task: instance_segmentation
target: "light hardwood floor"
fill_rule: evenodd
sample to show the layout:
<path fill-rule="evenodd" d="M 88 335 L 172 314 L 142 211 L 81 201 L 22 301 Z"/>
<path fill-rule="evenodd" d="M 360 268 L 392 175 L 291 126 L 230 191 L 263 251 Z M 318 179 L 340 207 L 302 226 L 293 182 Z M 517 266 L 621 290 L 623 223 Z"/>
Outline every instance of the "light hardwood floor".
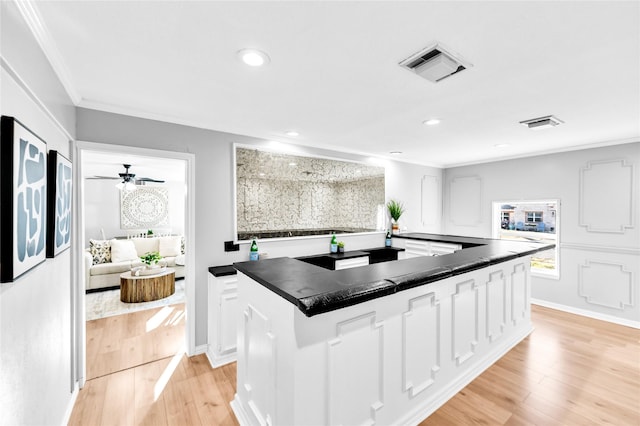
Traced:
<path fill-rule="evenodd" d="M 420 425 L 599 425 L 603 424 L 626 425 L 640 425 L 640 331 L 533 305 L 532 314 L 535 331 L 527 338 L 429 417 Z M 237 425 L 229 405 L 235 393 L 235 363 L 213 370 L 204 355 L 187 358 L 180 349 L 176 354 L 89 380 L 80 393 L 70 420 L 70 425 Z M 120 346 L 122 353 L 112 370 L 122 369 L 122 360 L 138 338 L 143 346 L 145 337 L 138 335 L 128 344 Z M 123 320 L 127 329 L 140 330 L 133 320 Z M 169 332 L 166 339 L 183 339 Z M 164 321 L 163 326 L 171 327 L 171 321 Z M 146 350 L 132 349 L 135 354 Z"/>

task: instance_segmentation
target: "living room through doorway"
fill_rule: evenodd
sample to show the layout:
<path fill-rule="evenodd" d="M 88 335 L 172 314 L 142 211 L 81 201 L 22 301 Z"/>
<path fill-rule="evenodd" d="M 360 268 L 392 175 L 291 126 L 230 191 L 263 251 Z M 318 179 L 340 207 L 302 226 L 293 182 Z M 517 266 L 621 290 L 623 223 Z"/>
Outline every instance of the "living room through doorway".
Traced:
<path fill-rule="evenodd" d="M 89 269 L 96 269 L 88 274 L 84 272 L 85 330 L 86 380 L 137 366 L 186 351 L 186 298 L 187 270 L 184 259 L 187 255 L 184 241 L 187 225 L 187 160 L 163 156 L 141 155 L 121 152 L 85 149 L 80 157 L 82 186 L 81 197 L 83 242 L 85 265 L 90 254 Z M 181 240 L 181 244 L 166 259 L 174 258 L 168 267 L 176 269 L 175 293 L 159 300 L 139 303 L 120 302 L 119 273 L 113 262 L 102 269 L 112 277 L 99 276 L 96 260 L 90 250 L 90 240 L 128 245 L 135 239 L 146 244 L 156 240 L 163 242 Z M 126 172 L 135 176 L 130 179 L 135 185 L 141 200 L 138 205 L 131 206 L 135 201 L 124 198 L 122 190 L 115 185 L 125 182 L 121 175 Z M 125 208 L 132 209 L 134 222 L 125 215 Z M 156 222 L 145 223 L 146 216 L 153 216 Z"/>

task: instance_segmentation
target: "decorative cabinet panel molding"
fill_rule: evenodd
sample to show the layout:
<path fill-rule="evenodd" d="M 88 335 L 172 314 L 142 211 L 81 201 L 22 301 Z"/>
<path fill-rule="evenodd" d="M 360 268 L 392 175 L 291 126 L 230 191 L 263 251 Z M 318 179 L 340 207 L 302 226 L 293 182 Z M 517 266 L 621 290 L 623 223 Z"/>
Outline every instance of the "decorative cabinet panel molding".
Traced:
<path fill-rule="evenodd" d="M 634 277 L 632 272 L 626 270 L 623 264 L 590 260 L 586 260 L 584 264 L 579 266 L 579 292 L 580 296 L 584 297 L 588 303 L 625 311 L 625 308 L 634 306 Z"/>
<path fill-rule="evenodd" d="M 215 276 L 210 273 L 208 277 L 208 339 L 207 356 L 212 367 L 215 368 L 236 360 L 237 331 L 239 316 L 237 285 L 237 275 Z"/>
<path fill-rule="evenodd" d="M 524 264 L 518 264 L 514 266 L 511 276 L 511 294 L 512 298 L 511 302 L 512 312 L 512 320 L 514 326 L 523 321 L 528 320 L 528 314 L 530 310 L 530 292 L 528 288 L 529 284 L 528 282 L 529 276 L 527 269 Z"/>
<path fill-rule="evenodd" d="M 634 186 L 634 164 L 629 164 L 623 159 L 618 160 L 588 162 L 586 166 L 580 169 L 579 218 L 579 225 L 585 227 L 588 232 L 624 233 L 626 229 L 634 227 L 634 210 L 637 206 L 637 195 Z"/>
<path fill-rule="evenodd" d="M 402 352 L 403 372 L 403 389 L 409 392 L 409 396 L 412 398 L 432 385 L 440 368 L 441 339 L 440 332 L 440 307 L 434 292 L 409 300 L 409 310 L 403 314 Z"/>
<path fill-rule="evenodd" d="M 457 177 L 450 180 L 450 201 L 449 210 L 451 218 L 451 222 L 455 225 L 466 226 L 475 226 L 482 223 L 482 179 L 478 176 L 471 176 L 467 177 Z"/>
<path fill-rule="evenodd" d="M 337 337 L 329 342 L 327 399 L 329 403 L 329 409 L 328 414 L 329 424 L 341 424 L 345 425 L 360 424 L 376 424 L 376 412 L 383 407 L 383 324 L 375 322 L 375 313 L 370 313 L 337 324 Z M 366 357 L 354 357 L 355 353 L 367 353 Z M 354 392 L 354 382 L 359 382 L 358 387 L 360 391 Z"/>
<path fill-rule="evenodd" d="M 453 356 L 458 366 L 473 356 L 478 342 L 478 290 L 473 279 L 456 285 L 456 291 L 452 298 L 452 334 Z"/>
<path fill-rule="evenodd" d="M 238 358 L 238 385 L 232 407 L 241 424 L 270 425 L 391 425 L 418 424 L 502 356 L 531 332 L 529 291 L 530 255 L 401 291 L 385 296 L 307 318 L 296 306 L 242 273 L 238 274 L 238 308 L 245 316 L 239 323 Z"/>
<path fill-rule="evenodd" d="M 276 410 L 275 401 L 276 391 L 275 387 L 276 367 L 276 347 L 275 336 L 272 332 L 269 319 L 249 304 L 244 312 L 244 332 L 246 371 L 245 382 L 237 385 L 243 386 L 248 395 L 248 403 L 255 418 L 259 420 L 261 424 L 276 424 L 275 414 Z"/>
<path fill-rule="evenodd" d="M 486 312 L 487 316 L 486 325 L 486 337 L 492 342 L 498 339 L 503 333 L 507 320 L 506 291 L 506 285 L 504 275 L 502 271 L 491 273 L 489 279 L 486 285 Z"/>

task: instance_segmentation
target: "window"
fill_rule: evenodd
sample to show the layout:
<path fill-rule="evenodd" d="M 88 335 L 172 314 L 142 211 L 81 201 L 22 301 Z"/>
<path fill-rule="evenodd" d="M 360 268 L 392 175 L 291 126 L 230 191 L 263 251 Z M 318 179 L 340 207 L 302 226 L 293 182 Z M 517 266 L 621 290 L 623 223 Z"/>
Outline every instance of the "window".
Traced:
<path fill-rule="evenodd" d="M 542 222 L 543 212 L 541 211 L 529 211 L 524 213 L 526 213 L 526 221 L 532 223 L 530 222 L 537 223 Z"/>
<path fill-rule="evenodd" d="M 559 244 L 557 228 L 559 223 L 559 200 L 535 200 L 531 201 L 493 202 L 493 238 L 529 241 L 537 241 L 549 244 Z M 531 261 L 531 270 L 534 275 L 559 278 L 559 271 L 558 250 L 555 248 L 534 254 Z"/>

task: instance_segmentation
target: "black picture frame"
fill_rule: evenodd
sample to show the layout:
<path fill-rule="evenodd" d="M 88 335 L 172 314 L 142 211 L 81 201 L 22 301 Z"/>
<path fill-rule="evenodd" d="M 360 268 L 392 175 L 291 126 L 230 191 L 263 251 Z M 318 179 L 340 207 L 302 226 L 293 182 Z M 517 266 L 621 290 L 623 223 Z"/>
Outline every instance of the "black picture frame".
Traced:
<path fill-rule="evenodd" d="M 56 150 L 50 150 L 48 157 L 48 164 L 47 183 L 48 187 L 47 204 L 47 249 L 46 254 L 47 258 L 53 258 L 70 247 L 71 243 L 72 195 L 72 163 Z"/>
<path fill-rule="evenodd" d="M 0 175 L 0 201 L 2 205 L 0 209 L 0 283 L 12 282 L 46 260 L 46 242 L 47 166 L 47 143 L 14 117 L 2 116 L 0 120 L 0 167 L 3 171 Z"/>

